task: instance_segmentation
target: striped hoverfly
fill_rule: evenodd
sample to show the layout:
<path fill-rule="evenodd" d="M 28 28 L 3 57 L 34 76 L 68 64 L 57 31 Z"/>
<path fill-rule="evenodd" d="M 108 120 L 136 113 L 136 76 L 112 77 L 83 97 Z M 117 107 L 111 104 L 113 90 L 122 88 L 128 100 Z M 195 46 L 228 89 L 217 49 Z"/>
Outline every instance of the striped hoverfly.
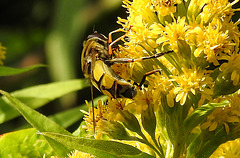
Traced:
<path fill-rule="evenodd" d="M 93 86 L 97 89 L 104 94 L 113 98 L 132 98 L 136 95 L 137 91 L 135 86 L 121 77 L 115 73 L 111 67 L 111 65 L 116 64 L 124 64 L 153 58 L 157 58 L 165 54 L 169 53 L 174 51 L 169 51 L 162 53 L 157 53 L 154 55 L 135 59 L 127 58 L 114 58 L 112 51 L 112 45 L 125 37 L 125 34 L 114 41 L 112 41 L 112 33 L 119 32 L 124 29 L 119 29 L 109 33 L 109 37 L 108 38 L 102 34 L 98 33 L 94 33 L 89 35 L 84 43 L 84 47 L 83 49 L 81 58 L 82 70 L 86 78 L 90 79 L 91 83 L 91 92 L 93 98 Z M 146 76 L 150 75 L 156 72 L 159 72 L 159 70 L 154 70 L 147 73 L 143 76 L 142 80 L 138 86 L 138 88 L 142 86 L 145 80 Z M 94 109 L 93 111 L 93 125 L 95 128 L 94 113 Z M 93 107 L 93 102 L 92 105 Z"/>

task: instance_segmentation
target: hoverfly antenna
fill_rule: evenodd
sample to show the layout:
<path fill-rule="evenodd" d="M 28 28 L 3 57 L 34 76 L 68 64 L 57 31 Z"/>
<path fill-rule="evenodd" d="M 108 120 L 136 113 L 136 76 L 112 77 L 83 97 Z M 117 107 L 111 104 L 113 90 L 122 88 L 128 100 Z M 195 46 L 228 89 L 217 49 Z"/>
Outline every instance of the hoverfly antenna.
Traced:
<path fill-rule="evenodd" d="M 97 33 L 97 31 L 95 31 L 95 25 L 93 25 L 93 33 Z"/>

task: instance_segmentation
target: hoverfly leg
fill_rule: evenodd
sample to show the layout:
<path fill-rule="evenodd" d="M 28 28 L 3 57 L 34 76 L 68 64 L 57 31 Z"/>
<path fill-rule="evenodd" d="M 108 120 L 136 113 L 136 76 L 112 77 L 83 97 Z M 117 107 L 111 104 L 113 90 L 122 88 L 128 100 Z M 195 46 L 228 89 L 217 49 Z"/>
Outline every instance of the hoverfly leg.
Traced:
<path fill-rule="evenodd" d="M 125 30 L 121 28 L 118 29 L 113 31 L 109 33 L 108 38 L 108 42 L 109 44 L 114 43 L 115 43 L 123 38 L 119 37 L 117 40 L 113 41 L 112 40 L 112 34 L 114 33 L 121 32 L 125 32 Z M 123 36 L 124 36 L 124 35 L 123 34 Z M 118 39 L 119 39 L 119 40 L 118 41 Z"/>
<path fill-rule="evenodd" d="M 150 71 L 144 74 L 144 75 L 141 81 L 137 86 L 141 89 L 141 88 L 145 81 L 147 76 L 151 75 L 157 72 L 161 72 L 161 69 L 157 69 Z"/>
<path fill-rule="evenodd" d="M 168 52 L 157 53 L 151 56 L 150 56 L 139 58 L 134 59 L 130 58 L 116 58 L 109 60 L 105 60 L 104 62 L 109 65 L 118 64 L 122 64 L 126 63 L 137 62 L 149 59 L 157 58 L 169 53 L 174 52 L 172 51 L 166 51 Z"/>
<path fill-rule="evenodd" d="M 114 97 L 117 98 L 117 82 L 114 82 L 115 86 L 114 84 L 115 92 Z"/>
<path fill-rule="evenodd" d="M 91 81 L 91 93 L 92 107 L 92 113 L 93 121 L 92 119 L 93 123 L 93 130 L 95 135 L 95 128 L 96 124 L 95 119 L 95 112 L 94 105 L 93 96 L 94 98 L 93 93 L 93 85 Z"/>
<path fill-rule="evenodd" d="M 112 55 L 112 48 L 113 44 L 114 44 L 122 39 L 126 37 L 126 34 L 125 34 L 122 36 L 113 41 L 112 40 L 112 34 L 114 33 L 121 32 L 125 32 L 130 30 L 132 26 L 130 26 L 129 29 L 126 29 L 120 28 L 109 33 L 108 39 L 109 49 L 108 51 L 109 55 Z"/>
<path fill-rule="evenodd" d="M 120 32 L 124 32 L 124 29 L 120 28 L 120 29 L 115 30 L 109 33 L 108 42 L 109 46 L 108 53 L 110 55 L 112 55 L 112 48 L 113 44 L 114 44 L 124 38 L 126 35 L 124 35 L 120 37 L 113 41 L 112 40 L 112 34 L 115 33 Z"/>

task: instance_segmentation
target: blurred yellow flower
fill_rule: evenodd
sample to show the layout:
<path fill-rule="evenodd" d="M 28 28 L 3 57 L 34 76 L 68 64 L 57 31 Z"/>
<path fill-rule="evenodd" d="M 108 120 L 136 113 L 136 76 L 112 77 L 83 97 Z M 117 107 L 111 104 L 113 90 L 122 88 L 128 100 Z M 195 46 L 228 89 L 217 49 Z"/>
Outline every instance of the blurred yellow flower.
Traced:
<path fill-rule="evenodd" d="M 219 146 L 216 150 L 210 157 L 211 158 L 239 158 L 240 156 L 240 139 L 236 139 L 232 141 L 229 141 Z"/>
<path fill-rule="evenodd" d="M 6 57 L 5 58 L 6 51 L 6 47 L 2 46 L 1 42 L 0 44 L 0 65 L 3 65 L 3 61 Z"/>

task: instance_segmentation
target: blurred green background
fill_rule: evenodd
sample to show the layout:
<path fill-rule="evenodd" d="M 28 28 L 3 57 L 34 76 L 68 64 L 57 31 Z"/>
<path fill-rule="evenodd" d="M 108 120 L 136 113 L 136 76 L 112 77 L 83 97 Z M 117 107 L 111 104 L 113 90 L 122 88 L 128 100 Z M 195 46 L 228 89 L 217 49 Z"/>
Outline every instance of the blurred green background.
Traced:
<path fill-rule="evenodd" d="M 6 59 L 3 64 L 10 67 L 19 68 L 37 64 L 46 64 L 48 68 L 41 68 L 19 75 L 8 77 L 0 77 L 0 89 L 11 92 L 31 86 L 59 81 L 79 78 L 83 78 L 81 67 L 80 58 L 83 45 L 82 44 L 88 34 L 93 33 L 93 29 L 106 35 L 111 31 L 121 27 L 116 23 L 118 15 L 125 19 L 127 15 L 125 9 L 121 7 L 122 3 L 121 0 L 73 0 L 69 1 L 65 0 L 14 0 L 16 1 L 0 0 L 0 41 L 7 49 Z M 86 88 L 85 90 L 77 93 L 68 95 L 45 106 L 37 110 L 47 116 L 63 110 L 71 108 L 84 103 L 84 100 L 90 100 L 90 88 Z M 0 125 L 0 134 L 15 130 L 27 122 L 22 117 L 6 122 Z M 71 126 L 68 130 L 73 131 L 79 126 L 79 122 Z M 95 89 L 94 96 L 101 95 Z"/>

